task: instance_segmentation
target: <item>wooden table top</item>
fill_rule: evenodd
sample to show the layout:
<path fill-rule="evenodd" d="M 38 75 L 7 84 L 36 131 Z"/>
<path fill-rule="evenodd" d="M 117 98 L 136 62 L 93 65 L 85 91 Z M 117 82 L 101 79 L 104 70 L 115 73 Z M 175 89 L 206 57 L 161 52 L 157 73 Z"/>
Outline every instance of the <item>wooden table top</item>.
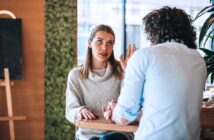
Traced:
<path fill-rule="evenodd" d="M 127 126 L 117 125 L 116 124 L 107 122 L 105 119 L 99 119 L 97 120 L 77 120 L 75 121 L 75 125 L 78 127 L 87 128 L 91 128 L 103 130 L 121 131 L 126 132 L 136 132 L 137 128 L 138 128 L 138 124 L 126 125 Z M 214 108 L 202 108 L 200 116 L 201 126 L 203 128 L 214 128 Z"/>
<path fill-rule="evenodd" d="M 137 130 L 138 126 L 138 124 L 126 125 L 127 126 L 117 125 L 114 123 L 110 123 L 108 122 L 104 119 L 98 119 L 96 120 L 77 120 L 76 119 L 75 124 L 77 127 L 88 128 L 93 128 L 103 130 L 121 131 L 126 132 L 135 132 Z"/>
<path fill-rule="evenodd" d="M 210 128 L 214 129 L 214 108 L 202 108 L 201 111 L 200 115 L 201 127 L 204 128 Z"/>

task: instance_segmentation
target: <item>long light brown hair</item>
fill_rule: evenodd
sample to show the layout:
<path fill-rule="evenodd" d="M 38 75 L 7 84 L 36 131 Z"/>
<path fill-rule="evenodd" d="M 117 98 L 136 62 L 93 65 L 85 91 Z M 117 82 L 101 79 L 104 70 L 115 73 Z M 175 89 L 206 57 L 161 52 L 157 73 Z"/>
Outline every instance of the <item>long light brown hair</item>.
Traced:
<path fill-rule="evenodd" d="M 88 77 L 89 71 L 92 70 L 92 49 L 89 47 L 88 46 L 85 62 L 84 64 L 80 66 L 81 68 L 79 73 L 82 80 L 83 79 L 87 79 Z M 112 51 L 112 53 L 108 60 L 108 61 L 112 67 L 113 75 L 114 75 L 116 79 L 122 79 L 123 75 L 123 71 L 121 67 L 119 62 L 115 59 L 114 55 L 114 51 Z M 102 31 L 112 34 L 114 38 L 114 43 L 115 41 L 115 36 L 114 32 L 110 26 L 101 24 L 101 25 L 96 26 L 91 32 L 89 39 L 89 41 L 92 41 L 95 37 L 97 32 Z"/>

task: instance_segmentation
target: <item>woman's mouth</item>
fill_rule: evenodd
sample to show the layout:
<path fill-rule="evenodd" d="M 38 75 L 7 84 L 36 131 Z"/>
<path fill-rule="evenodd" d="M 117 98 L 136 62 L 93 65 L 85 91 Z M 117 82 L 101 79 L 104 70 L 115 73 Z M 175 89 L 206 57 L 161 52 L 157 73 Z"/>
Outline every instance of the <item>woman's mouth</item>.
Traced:
<path fill-rule="evenodd" d="M 109 54 L 106 53 L 99 53 L 100 56 L 105 57 Z"/>

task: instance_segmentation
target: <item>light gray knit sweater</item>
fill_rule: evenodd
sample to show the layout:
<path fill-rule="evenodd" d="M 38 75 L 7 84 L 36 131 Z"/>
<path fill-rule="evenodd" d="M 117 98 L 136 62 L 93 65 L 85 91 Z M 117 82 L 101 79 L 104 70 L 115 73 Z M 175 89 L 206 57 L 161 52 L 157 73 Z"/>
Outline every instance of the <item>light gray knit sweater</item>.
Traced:
<path fill-rule="evenodd" d="M 94 72 L 90 72 L 89 75 L 88 79 L 84 80 L 80 79 L 79 74 L 80 67 L 75 68 L 71 70 L 68 76 L 66 94 L 66 111 L 65 115 L 68 120 L 73 123 L 74 123 L 75 120 L 80 118 L 79 113 L 79 112 L 82 108 L 86 106 L 87 107 L 93 112 L 101 118 L 103 118 L 102 110 L 102 106 L 107 106 L 109 100 L 110 102 L 113 98 L 113 100 L 117 100 L 118 97 L 120 92 L 121 84 L 122 80 L 119 80 L 114 77 L 112 73 L 112 69 L 110 64 L 108 64 L 106 69 L 97 69 L 92 71 Z M 106 131 L 91 129 L 79 128 L 76 134 L 77 134 L 77 138 L 81 140 L 85 140 L 95 136 L 100 137 L 101 133 Z"/>

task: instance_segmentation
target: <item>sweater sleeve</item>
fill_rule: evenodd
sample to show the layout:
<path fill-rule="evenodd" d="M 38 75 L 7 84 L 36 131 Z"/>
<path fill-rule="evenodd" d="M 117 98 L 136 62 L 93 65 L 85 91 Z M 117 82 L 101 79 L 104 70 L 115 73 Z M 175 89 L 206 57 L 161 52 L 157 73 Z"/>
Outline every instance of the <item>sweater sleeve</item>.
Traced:
<path fill-rule="evenodd" d="M 72 122 L 73 124 L 75 120 L 80 119 L 80 115 L 79 113 L 82 108 L 86 106 L 83 106 L 83 101 L 81 99 L 80 95 L 78 93 L 78 86 L 76 82 L 74 82 L 78 80 L 76 79 L 75 81 L 76 74 L 72 71 L 71 71 L 68 76 L 66 92 L 66 106 L 65 115 L 68 121 Z"/>

